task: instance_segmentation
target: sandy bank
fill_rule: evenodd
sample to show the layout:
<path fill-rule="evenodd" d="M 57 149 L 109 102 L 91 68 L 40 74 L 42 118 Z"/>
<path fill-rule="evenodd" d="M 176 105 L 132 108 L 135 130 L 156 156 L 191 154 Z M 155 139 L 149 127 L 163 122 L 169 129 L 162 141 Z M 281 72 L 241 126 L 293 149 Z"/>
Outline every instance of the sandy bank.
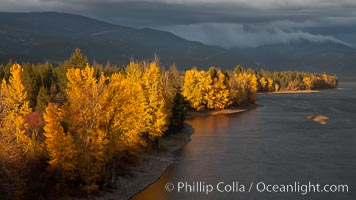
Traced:
<path fill-rule="evenodd" d="M 256 104 L 252 104 L 247 106 L 242 107 L 238 107 L 234 108 L 221 110 L 215 111 L 191 111 L 187 113 L 187 119 L 193 118 L 194 117 L 198 117 L 214 115 L 219 115 L 228 114 L 239 113 L 254 109 L 261 106 L 261 105 Z"/>
<path fill-rule="evenodd" d="M 190 141 L 190 137 L 194 130 L 190 125 L 186 124 L 182 132 L 168 137 L 160 139 L 161 151 L 154 151 L 145 153 L 141 156 L 142 160 L 138 162 L 136 166 L 131 169 L 132 176 L 128 177 L 120 176 L 117 181 L 117 189 L 102 192 L 101 196 L 92 198 L 98 200 L 126 200 L 147 188 L 151 184 L 158 180 L 164 172 L 176 159 L 174 153 L 181 148 Z"/>
<path fill-rule="evenodd" d="M 294 94 L 309 93 L 316 93 L 321 91 L 318 90 L 298 90 L 294 91 L 281 91 L 271 92 L 257 93 L 260 94 Z"/>

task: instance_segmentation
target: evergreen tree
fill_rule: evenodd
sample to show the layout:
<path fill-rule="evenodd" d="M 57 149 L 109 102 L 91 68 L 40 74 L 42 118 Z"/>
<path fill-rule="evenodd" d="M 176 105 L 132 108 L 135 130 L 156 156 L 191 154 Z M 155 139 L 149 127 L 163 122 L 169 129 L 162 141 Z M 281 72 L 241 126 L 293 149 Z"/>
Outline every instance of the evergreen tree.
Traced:
<path fill-rule="evenodd" d="M 173 105 L 171 111 L 171 115 L 169 123 L 169 132 L 172 133 L 176 133 L 180 131 L 184 126 L 184 121 L 186 117 L 186 107 L 184 98 L 182 94 L 180 93 L 179 88 L 176 91 L 176 92 L 173 99 Z"/>
<path fill-rule="evenodd" d="M 63 97 L 65 97 L 67 85 L 67 73 L 68 69 L 73 68 L 84 69 L 86 66 L 88 62 L 88 61 L 87 57 L 82 54 L 81 50 L 77 48 L 70 57 L 69 60 L 64 61 L 64 63 L 60 65 L 59 66 L 56 70 L 57 82 L 59 89 L 59 90 Z"/>
<path fill-rule="evenodd" d="M 50 100 L 47 89 L 43 86 L 40 89 L 40 90 L 37 96 L 37 100 L 36 111 L 43 112 L 44 112 L 47 106 L 50 101 Z"/>
<path fill-rule="evenodd" d="M 35 108 L 36 104 L 36 98 L 39 91 L 40 84 L 40 80 L 38 76 L 35 73 L 33 69 L 35 66 L 28 63 L 24 65 L 23 66 L 23 83 L 27 93 L 27 98 L 29 101 L 29 105 L 31 108 Z"/>

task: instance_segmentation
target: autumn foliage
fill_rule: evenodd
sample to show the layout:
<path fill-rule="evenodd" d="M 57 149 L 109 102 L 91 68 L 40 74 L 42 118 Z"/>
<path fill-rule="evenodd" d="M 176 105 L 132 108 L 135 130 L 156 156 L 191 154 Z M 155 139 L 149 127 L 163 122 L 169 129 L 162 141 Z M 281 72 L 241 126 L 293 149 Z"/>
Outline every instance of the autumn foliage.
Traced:
<path fill-rule="evenodd" d="M 194 68 L 181 73 L 173 65 L 168 71 L 160 66 L 158 59 L 140 62 L 132 61 L 125 67 L 120 68 L 109 64 L 105 66 L 95 63 L 90 66 L 86 57 L 77 49 L 71 57 L 56 69 L 49 63 L 35 65 L 27 63 L 21 65 L 11 62 L 5 66 L 0 66 L 0 78 L 2 78 L 0 96 L 0 199 L 46 198 L 39 196 L 41 191 L 35 191 L 36 185 L 42 182 L 44 190 L 62 191 L 69 187 L 82 190 L 85 195 L 114 184 L 121 160 L 134 157 L 146 150 L 159 147 L 158 138 L 179 132 L 183 125 L 187 108 L 199 111 L 206 110 L 218 110 L 230 107 L 256 103 L 257 92 L 271 92 L 281 90 L 313 89 L 333 87 L 337 85 L 336 77 L 325 74 L 316 74 L 300 72 L 280 72 L 256 71 L 238 66 L 232 70 L 223 71 L 215 67 L 210 67 L 207 71 Z"/>

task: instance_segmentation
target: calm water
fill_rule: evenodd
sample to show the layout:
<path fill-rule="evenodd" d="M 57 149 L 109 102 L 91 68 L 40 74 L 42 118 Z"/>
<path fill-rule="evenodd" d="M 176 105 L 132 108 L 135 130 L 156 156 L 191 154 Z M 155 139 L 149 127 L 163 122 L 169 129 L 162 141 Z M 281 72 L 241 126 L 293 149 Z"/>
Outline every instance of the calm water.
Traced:
<path fill-rule="evenodd" d="M 297 199 L 335 199 L 339 200 L 348 199 L 356 199 L 356 83 L 340 83 L 340 89 L 334 90 L 326 90 L 319 93 L 305 94 L 273 95 L 260 95 L 257 102 L 264 106 L 246 113 L 196 118 L 188 121 L 196 130 L 192 137 L 192 141 L 177 154 L 177 161 L 163 175 L 159 180 L 133 198 L 135 200 L 158 199 L 250 199 L 274 200 Z M 299 193 L 278 193 L 258 192 L 255 185 L 260 181 L 266 184 L 293 184 L 298 181 L 302 184 L 315 183 L 324 184 L 347 184 L 349 188 L 349 193 L 310 193 L 304 196 Z M 214 186 L 214 191 L 207 195 L 202 192 L 193 192 L 177 191 L 177 182 L 186 182 L 191 185 L 198 181 Z M 217 192 L 216 187 L 217 183 L 222 182 L 229 184 L 236 181 L 249 189 L 251 182 L 254 183 L 251 192 Z M 329 116 L 328 124 L 322 125 L 308 119 L 307 116 L 313 114 Z M 166 182 L 172 182 L 176 189 L 170 193 L 165 190 Z"/>

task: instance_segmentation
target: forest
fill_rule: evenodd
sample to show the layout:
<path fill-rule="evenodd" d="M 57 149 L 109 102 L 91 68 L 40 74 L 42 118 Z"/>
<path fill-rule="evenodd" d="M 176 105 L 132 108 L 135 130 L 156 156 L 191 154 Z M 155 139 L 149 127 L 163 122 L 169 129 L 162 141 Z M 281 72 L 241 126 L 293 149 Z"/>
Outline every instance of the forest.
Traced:
<path fill-rule="evenodd" d="M 1 81 L 0 102 L 0 199 L 32 199 L 45 198 L 46 193 L 59 194 L 67 190 L 81 191 L 81 195 L 89 195 L 101 190 L 115 186 L 115 178 L 122 173 L 121 166 L 127 162 L 137 162 L 141 152 L 159 149 L 159 138 L 179 133 L 184 126 L 184 122 L 187 111 L 220 110 L 256 103 L 257 93 L 266 92 L 325 89 L 337 87 L 336 75 L 289 71 L 282 72 L 258 71 L 237 65 L 233 70 L 223 70 L 213 66 L 206 70 L 193 69 L 180 71 L 173 65 L 167 69 L 161 66 L 157 57 L 149 61 L 132 61 L 126 66 L 116 66 L 109 63 L 104 65 L 93 62 L 89 64 L 88 59 L 77 48 L 69 59 L 57 65 L 49 62 L 39 64 L 10 62 L 5 65 L 0 65 L 0 77 Z"/>

